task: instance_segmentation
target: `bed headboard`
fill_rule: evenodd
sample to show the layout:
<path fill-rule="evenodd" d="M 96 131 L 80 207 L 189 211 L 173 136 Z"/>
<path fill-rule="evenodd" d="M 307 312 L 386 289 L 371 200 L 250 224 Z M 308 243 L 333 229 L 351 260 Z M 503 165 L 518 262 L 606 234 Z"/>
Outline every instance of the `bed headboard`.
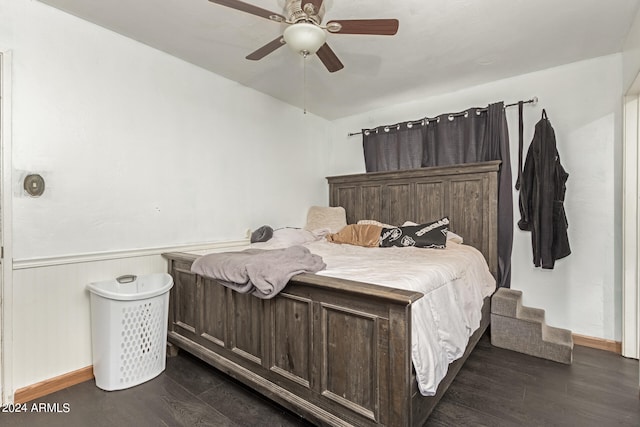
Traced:
<path fill-rule="evenodd" d="M 351 224 L 363 219 L 374 219 L 388 224 L 400 225 L 405 221 L 412 221 L 420 223 L 429 222 L 448 215 L 450 222 L 450 230 L 463 237 L 464 243 L 475 247 L 483 253 L 493 275 L 497 277 L 498 264 L 497 251 L 497 177 L 500 161 L 486 162 L 388 172 L 380 172 L 328 177 L 330 195 L 329 206 L 341 206 L 345 208 L 347 216 L 347 222 Z"/>

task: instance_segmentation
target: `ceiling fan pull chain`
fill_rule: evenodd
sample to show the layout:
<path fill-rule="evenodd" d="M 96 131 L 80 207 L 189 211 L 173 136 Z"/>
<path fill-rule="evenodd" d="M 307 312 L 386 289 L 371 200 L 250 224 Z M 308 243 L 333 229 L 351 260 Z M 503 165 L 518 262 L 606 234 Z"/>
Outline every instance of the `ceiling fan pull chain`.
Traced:
<path fill-rule="evenodd" d="M 306 67 L 308 54 L 303 53 L 303 105 L 303 114 L 307 115 L 306 104 L 307 93 L 306 74 Z"/>

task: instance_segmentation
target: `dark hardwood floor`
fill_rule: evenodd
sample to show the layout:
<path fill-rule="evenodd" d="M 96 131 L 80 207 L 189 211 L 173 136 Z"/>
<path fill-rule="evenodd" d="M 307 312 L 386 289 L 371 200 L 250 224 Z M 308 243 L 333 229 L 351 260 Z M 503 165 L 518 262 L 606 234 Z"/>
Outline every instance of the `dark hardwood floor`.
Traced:
<path fill-rule="evenodd" d="M 638 382 L 638 362 L 608 352 L 575 346 L 573 364 L 568 366 L 493 347 L 488 337 L 484 336 L 428 421 L 427 426 L 640 426 L 640 404 Z M 103 392 L 91 380 L 26 404 L 30 412 L 34 404 L 49 412 L 0 413 L 0 426 L 91 426 L 309 426 L 304 420 L 261 397 L 228 377 L 182 351 L 178 357 L 168 359 L 167 368 L 159 377 L 139 386 L 116 392 Z"/>

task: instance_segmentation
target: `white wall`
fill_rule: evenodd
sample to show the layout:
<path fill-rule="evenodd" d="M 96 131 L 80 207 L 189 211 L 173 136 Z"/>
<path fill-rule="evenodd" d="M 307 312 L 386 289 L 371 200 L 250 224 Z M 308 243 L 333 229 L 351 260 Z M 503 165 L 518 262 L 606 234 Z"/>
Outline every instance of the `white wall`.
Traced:
<path fill-rule="evenodd" d="M 571 329 L 574 333 L 607 339 L 621 340 L 621 280 L 620 276 L 621 208 L 621 132 L 622 58 L 617 54 L 545 70 L 410 103 L 398 105 L 335 121 L 332 139 L 331 174 L 355 173 L 364 171 L 360 136 L 348 138 L 347 133 L 366 128 L 450 112 L 456 112 L 472 106 L 483 106 L 501 99 L 508 103 L 537 96 L 540 100 L 537 106 L 525 106 L 525 150 L 531 140 L 534 127 L 544 107 L 556 132 L 559 152 L 564 166 L 570 175 L 565 206 L 570 224 L 569 235 L 573 253 L 565 259 L 557 261 L 554 271 L 533 268 L 530 234 L 516 229 L 512 263 L 512 288 L 523 290 L 525 305 L 546 309 L 546 321 L 551 325 Z M 517 171 L 517 139 L 518 133 L 517 108 L 507 109 L 511 143 L 512 169 Z M 514 191 L 515 220 L 519 219 L 517 204 L 518 193 Z M 415 100 L 422 97 L 417 90 Z"/>
<path fill-rule="evenodd" d="M 13 136 L 15 196 L 14 207 L 14 255 L 17 259 L 242 238 L 247 228 L 272 222 L 276 225 L 303 224 L 308 203 L 326 203 L 321 154 L 326 149 L 328 122 L 209 72 L 37 2 L 0 0 L 5 10 L 0 17 L 0 45 L 14 50 L 13 115 Z M 21 179 L 27 171 L 43 174 L 48 188 L 40 199 L 23 196 Z"/>
<path fill-rule="evenodd" d="M 11 368 L 6 380 L 8 397 L 16 389 L 90 365 L 89 298 L 84 286 L 91 281 L 110 279 L 126 272 L 139 274 L 166 269 L 159 255 L 101 259 L 99 254 L 188 244 L 243 239 L 246 229 L 264 225 L 303 225 L 309 205 L 327 203 L 325 172 L 329 122 L 158 51 L 34 1 L 0 0 L 0 50 L 12 52 L 13 244 L 15 266 L 11 302 L 15 317 L 7 320 L 14 336 L 4 363 Z M 43 174 L 47 189 L 41 198 L 26 197 L 22 189 L 22 179 L 28 171 Z M 95 262 L 81 262 L 86 254 L 97 254 Z M 81 254 L 80 258 L 64 258 L 71 254 Z"/>

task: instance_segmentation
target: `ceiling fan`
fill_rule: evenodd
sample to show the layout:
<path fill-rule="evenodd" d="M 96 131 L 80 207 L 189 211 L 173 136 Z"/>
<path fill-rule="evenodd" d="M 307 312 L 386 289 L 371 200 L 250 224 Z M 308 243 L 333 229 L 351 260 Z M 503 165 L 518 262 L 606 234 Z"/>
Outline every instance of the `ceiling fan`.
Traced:
<path fill-rule="evenodd" d="M 287 0 L 284 9 L 284 14 L 278 14 L 244 2 L 239 0 L 208 0 L 214 3 L 265 18 L 275 22 L 288 25 L 282 35 L 248 55 L 246 59 L 258 61 L 285 44 L 289 45 L 292 49 L 305 57 L 315 53 L 330 72 L 335 72 L 343 68 L 344 66 L 326 42 L 326 31 L 338 34 L 393 35 L 397 33 L 399 23 L 397 19 L 332 20 L 323 25 L 321 24 L 324 14 L 323 0 Z"/>

